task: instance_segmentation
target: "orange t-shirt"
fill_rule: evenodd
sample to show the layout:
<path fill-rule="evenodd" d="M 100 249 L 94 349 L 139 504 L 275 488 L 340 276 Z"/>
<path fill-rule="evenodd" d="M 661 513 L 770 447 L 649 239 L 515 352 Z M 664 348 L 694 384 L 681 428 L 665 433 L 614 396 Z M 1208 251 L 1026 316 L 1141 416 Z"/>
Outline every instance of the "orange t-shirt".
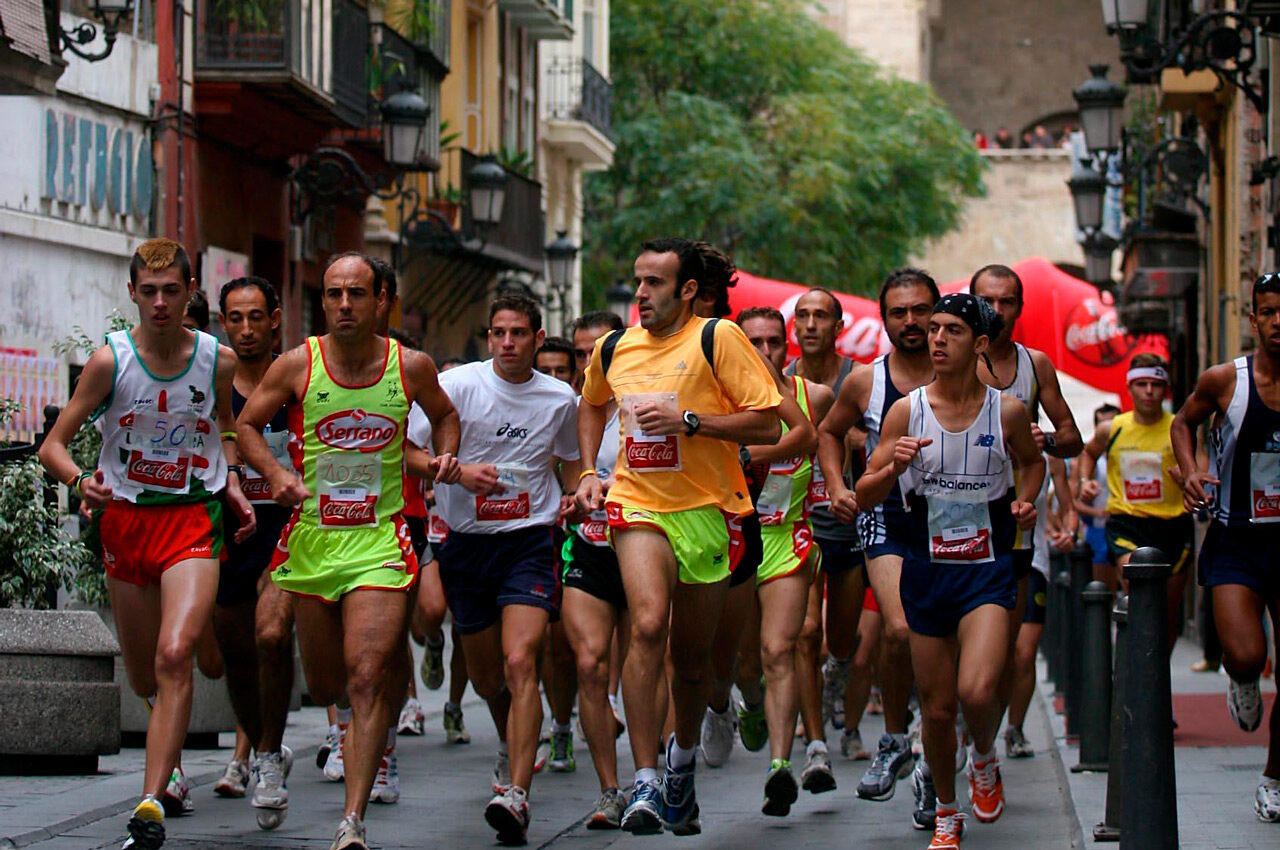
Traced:
<path fill-rule="evenodd" d="M 673 335 L 657 338 L 641 327 L 629 327 L 617 343 L 607 376 L 601 371 L 600 348 L 607 335 L 599 339 L 587 369 L 581 396 L 590 404 L 601 406 L 616 398 L 621 412 L 621 434 L 614 482 L 607 499 L 628 506 L 660 512 L 675 512 L 714 504 L 733 514 L 746 514 L 752 509 L 738 455 L 737 443 L 697 435 L 648 436 L 630 421 L 633 404 L 646 401 L 674 402 L 677 411 L 690 410 L 700 416 L 775 409 L 782 401 L 770 374 L 740 328 L 729 320 L 717 323 L 714 336 L 714 372 L 703 353 L 700 331 L 708 320 L 694 317 Z"/>

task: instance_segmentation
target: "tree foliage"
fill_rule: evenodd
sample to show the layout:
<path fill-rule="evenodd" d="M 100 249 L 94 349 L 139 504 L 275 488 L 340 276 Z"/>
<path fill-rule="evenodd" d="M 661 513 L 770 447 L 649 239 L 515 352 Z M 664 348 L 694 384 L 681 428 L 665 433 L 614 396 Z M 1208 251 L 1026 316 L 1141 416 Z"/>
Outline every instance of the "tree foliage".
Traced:
<path fill-rule="evenodd" d="M 596 299 L 614 280 L 628 276 L 639 243 L 658 235 L 679 235 L 708 240 L 731 252 L 738 266 L 763 275 L 855 292 L 874 292 L 881 277 L 921 248 L 925 239 L 945 233 L 956 224 L 964 196 L 980 194 L 982 163 L 965 132 L 928 86 L 904 81 L 877 67 L 808 15 L 808 0 L 616 0 L 611 5 L 611 56 L 617 148 L 613 169 L 589 177 L 586 184 L 585 283 Z"/>

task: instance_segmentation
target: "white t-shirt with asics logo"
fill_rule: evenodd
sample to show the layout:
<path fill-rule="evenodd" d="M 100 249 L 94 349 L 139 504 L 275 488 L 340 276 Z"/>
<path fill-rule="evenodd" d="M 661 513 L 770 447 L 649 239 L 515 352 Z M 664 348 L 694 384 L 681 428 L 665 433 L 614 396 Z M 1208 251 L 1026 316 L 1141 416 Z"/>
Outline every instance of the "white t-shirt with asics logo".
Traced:
<path fill-rule="evenodd" d="M 494 464 L 504 491 L 486 496 L 474 494 L 458 484 L 436 484 L 436 510 L 453 531 L 477 533 L 508 531 L 540 525 L 549 526 L 557 521 L 562 490 L 556 474 L 555 458 L 570 461 L 579 459 L 577 432 L 577 398 L 568 384 L 535 371 L 529 381 L 519 384 L 510 383 L 496 375 L 491 359 L 452 369 L 440 375 L 439 382 L 457 409 L 462 423 L 458 460 L 465 464 Z M 417 445 L 431 450 L 431 426 L 424 414 L 416 408 L 409 415 L 408 438 Z"/>

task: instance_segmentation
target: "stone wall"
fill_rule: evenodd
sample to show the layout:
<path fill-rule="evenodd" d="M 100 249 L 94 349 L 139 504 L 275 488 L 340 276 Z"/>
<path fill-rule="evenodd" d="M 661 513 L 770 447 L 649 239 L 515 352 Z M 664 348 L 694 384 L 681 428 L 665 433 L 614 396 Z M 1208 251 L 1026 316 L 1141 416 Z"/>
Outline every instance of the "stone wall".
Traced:
<path fill-rule="evenodd" d="M 926 25 L 926 11 L 930 0 L 826 0 L 813 11 L 817 18 L 849 45 L 860 49 L 868 58 L 908 80 L 919 82 L 926 78 L 928 69 L 928 29 Z M 939 0 L 932 0 L 934 6 Z"/>

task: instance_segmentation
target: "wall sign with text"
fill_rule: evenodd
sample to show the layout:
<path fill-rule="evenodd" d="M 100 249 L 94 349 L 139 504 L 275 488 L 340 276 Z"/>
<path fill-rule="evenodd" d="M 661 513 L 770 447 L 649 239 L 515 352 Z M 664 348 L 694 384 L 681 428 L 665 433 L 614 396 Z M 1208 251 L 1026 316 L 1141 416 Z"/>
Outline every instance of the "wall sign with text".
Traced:
<path fill-rule="evenodd" d="M 44 163 L 41 178 L 41 197 L 70 205 L 73 218 L 86 223 L 103 224 L 117 229 L 146 231 L 151 208 L 155 176 L 150 137 L 141 126 L 131 127 L 128 122 L 110 123 L 100 119 L 60 109 L 49 108 L 44 111 L 43 132 Z M 103 209 L 110 216 L 124 216 L 126 221 L 102 222 Z"/>

